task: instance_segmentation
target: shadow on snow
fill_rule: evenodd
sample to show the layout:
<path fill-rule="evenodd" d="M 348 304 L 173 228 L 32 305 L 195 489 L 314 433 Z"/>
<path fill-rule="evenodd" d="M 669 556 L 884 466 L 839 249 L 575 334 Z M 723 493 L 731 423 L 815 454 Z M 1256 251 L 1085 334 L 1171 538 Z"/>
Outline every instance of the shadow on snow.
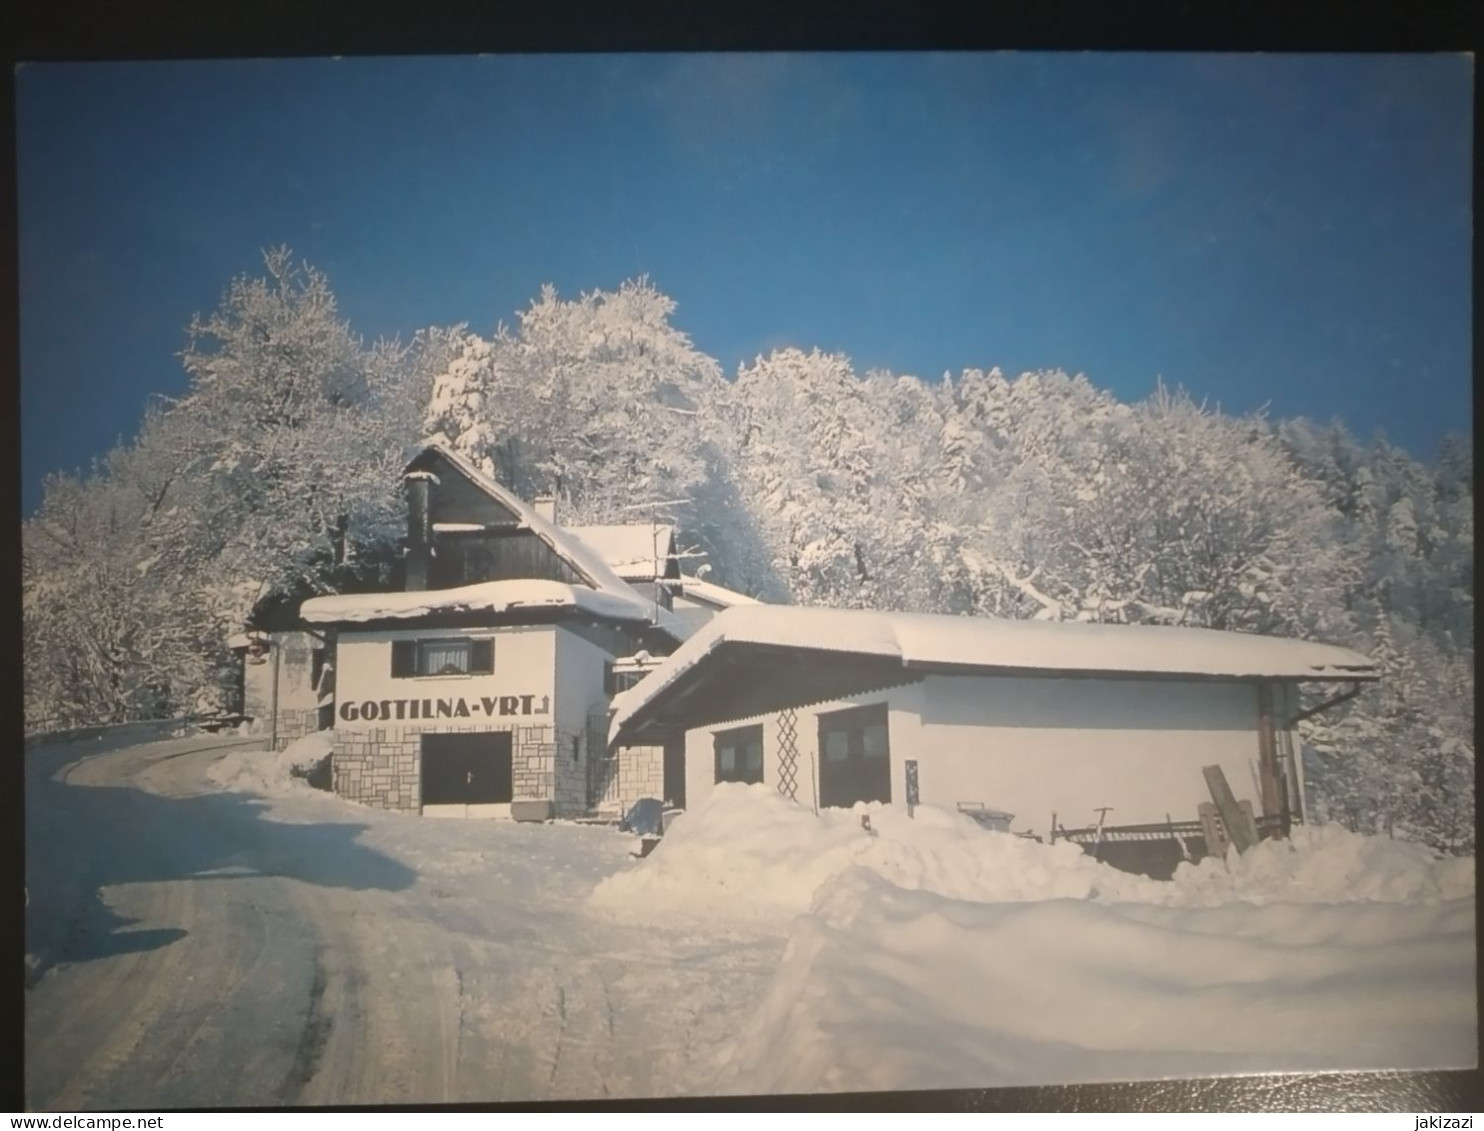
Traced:
<path fill-rule="evenodd" d="M 105 903 L 102 890 L 115 885 L 185 881 L 217 883 L 245 877 L 280 876 L 331 889 L 400 891 L 411 887 L 417 876 L 411 869 L 357 842 L 367 824 L 347 822 L 288 824 L 262 819 L 268 805 L 250 795 L 223 793 L 170 799 L 134 787 L 75 785 L 54 779 L 57 767 L 78 757 L 75 751 L 68 757 L 28 758 L 26 789 L 27 985 L 32 985 L 52 966 L 153 949 L 174 943 L 188 933 L 176 927 L 129 930 L 134 921 L 119 914 Z"/>

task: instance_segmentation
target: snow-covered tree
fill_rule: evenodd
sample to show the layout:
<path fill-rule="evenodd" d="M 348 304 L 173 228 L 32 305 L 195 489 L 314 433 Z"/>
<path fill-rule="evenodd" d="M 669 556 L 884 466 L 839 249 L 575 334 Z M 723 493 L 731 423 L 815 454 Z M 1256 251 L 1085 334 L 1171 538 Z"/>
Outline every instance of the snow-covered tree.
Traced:
<path fill-rule="evenodd" d="M 721 381 L 719 366 L 669 323 L 676 305 L 644 278 L 624 283 L 616 292 L 596 291 L 563 301 L 549 285 L 520 317 L 516 331 L 499 328 L 491 340 L 463 333 L 447 368 L 436 378 L 424 427 L 520 492 L 551 491 L 574 522 L 613 521 L 630 505 L 687 499 L 705 483 L 708 473 L 706 411 Z"/>
<path fill-rule="evenodd" d="M 436 435 L 525 497 L 554 492 L 569 523 L 662 519 L 679 525 L 682 545 L 709 559 L 712 578 L 765 598 L 803 603 L 1003 616 L 1178 624 L 1323 638 L 1375 655 L 1382 681 L 1303 726 L 1315 802 L 1328 818 L 1457 851 L 1473 849 L 1473 466 L 1468 438 L 1451 437 L 1430 465 L 1379 438 L 1364 445 L 1341 425 L 1224 415 L 1162 388 L 1140 404 L 1124 404 L 1080 375 L 972 369 L 934 383 L 879 371 L 860 377 L 844 354 L 788 348 L 741 366 L 732 381 L 672 323 L 676 305 L 644 278 L 565 300 L 547 286 L 513 323 L 484 338 L 461 326 L 367 347 L 339 316 L 327 279 L 280 249 L 265 254 L 263 275 L 233 281 L 216 312 L 193 321 L 183 360 L 192 382 L 185 397 L 153 406 L 137 436 L 104 457 L 88 476 L 54 476 L 22 534 L 27 718 L 92 722 L 224 702 L 233 680 L 223 641 L 264 597 L 336 588 L 371 562 L 389 563 L 404 522 L 397 475 L 412 444 Z"/>
<path fill-rule="evenodd" d="M 22 528 L 28 712 L 35 719 L 57 710 L 85 721 L 221 706 L 230 695 L 230 655 L 224 643 L 266 595 L 330 589 L 359 553 L 388 552 L 403 523 L 398 473 L 428 391 L 427 369 L 443 362 L 444 336 L 425 333 L 407 348 L 390 342 L 364 348 L 339 318 L 325 277 L 278 249 L 265 253 L 266 277 L 236 279 L 213 315 L 193 320 L 183 360 L 192 383 L 185 397 L 152 406 L 137 437 L 108 455 L 87 478 L 57 477 L 47 484 L 40 512 Z"/>

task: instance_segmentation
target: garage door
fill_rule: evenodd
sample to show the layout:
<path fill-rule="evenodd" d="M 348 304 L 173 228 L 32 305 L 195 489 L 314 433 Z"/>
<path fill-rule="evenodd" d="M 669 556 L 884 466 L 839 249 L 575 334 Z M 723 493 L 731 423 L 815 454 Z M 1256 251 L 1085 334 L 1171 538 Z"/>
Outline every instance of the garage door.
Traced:
<path fill-rule="evenodd" d="M 506 803 L 512 801 L 512 745 L 510 732 L 486 732 L 469 734 L 425 734 L 421 736 L 422 805 Z"/>

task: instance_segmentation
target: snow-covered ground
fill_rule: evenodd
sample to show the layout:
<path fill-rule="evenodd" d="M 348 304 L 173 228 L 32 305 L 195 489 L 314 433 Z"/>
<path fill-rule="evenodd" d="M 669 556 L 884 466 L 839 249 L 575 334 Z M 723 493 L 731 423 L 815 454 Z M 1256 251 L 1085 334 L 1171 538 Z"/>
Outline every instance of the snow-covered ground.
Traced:
<path fill-rule="evenodd" d="M 102 754 L 28 780 L 28 832 L 51 839 L 28 849 L 29 944 L 48 970 L 27 995 L 27 1102 L 52 1108 L 469 1101 L 994 1086 L 1290 1070 L 1455 1067 L 1476 1063 L 1473 860 L 1439 860 L 1416 846 L 1319 829 L 1156 882 L 1101 867 L 1072 845 L 1039 846 L 932 808 L 811 812 L 762 787 L 721 785 L 643 860 L 632 838 L 605 827 L 428 820 L 351 805 L 290 775 L 324 754 L 326 736 L 313 736 L 282 753 L 185 741 Z M 93 913 L 73 916 L 74 891 L 99 893 Z M 44 851 L 66 834 L 69 854 Z"/>
<path fill-rule="evenodd" d="M 26 1103 L 37 1110 L 70 1110 L 563 1100 L 704 1094 L 713 1090 L 716 1060 L 771 977 L 783 946 L 779 930 L 670 922 L 663 915 L 608 916 L 584 905 L 595 885 L 630 862 L 638 841 L 609 827 L 430 820 L 353 805 L 287 776 L 287 766 L 313 759 L 313 742 L 278 755 L 208 736 L 96 754 L 86 746 L 28 757 Z"/>
<path fill-rule="evenodd" d="M 1097 864 L 1072 844 L 1043 845 L 983 830 L 958 814 L 923 808 L 913 818 L 879 805 L 814 814 L 759 787 L 721 785 L 704 808 L 680 818 L 650 858 L 599 884 L 591 901 L 604 908 L 642 907 L 694 922 L 771 919 L 787 923 L 788 943 L 771 985 L 717 1064 L 716 1090 L 746 1092 L 943 1088 L 1139 1079 L 1258 1071 L 1466 1067 L 1477 1063 L 1473 859 L 1439 859 L 1418 846 L 1326 829 L 1299 830 L 1292 843 L 1267 842 L 1245 856 L 1182 866 L 1172 884 L 1146 880 Z"/>

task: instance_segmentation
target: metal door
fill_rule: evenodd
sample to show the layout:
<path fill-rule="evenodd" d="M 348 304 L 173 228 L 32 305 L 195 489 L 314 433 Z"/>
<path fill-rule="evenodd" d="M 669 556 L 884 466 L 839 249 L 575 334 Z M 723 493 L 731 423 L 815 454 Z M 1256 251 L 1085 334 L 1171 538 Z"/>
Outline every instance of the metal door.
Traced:
<path fill-rule="evenodd" d="M 508 731 L 456 734 L 425 734 L 421 736 L 422 782 L 422 801 L 423 805 L 501 803 L 511 801 L 513 796 L 511 735 Z"/>

